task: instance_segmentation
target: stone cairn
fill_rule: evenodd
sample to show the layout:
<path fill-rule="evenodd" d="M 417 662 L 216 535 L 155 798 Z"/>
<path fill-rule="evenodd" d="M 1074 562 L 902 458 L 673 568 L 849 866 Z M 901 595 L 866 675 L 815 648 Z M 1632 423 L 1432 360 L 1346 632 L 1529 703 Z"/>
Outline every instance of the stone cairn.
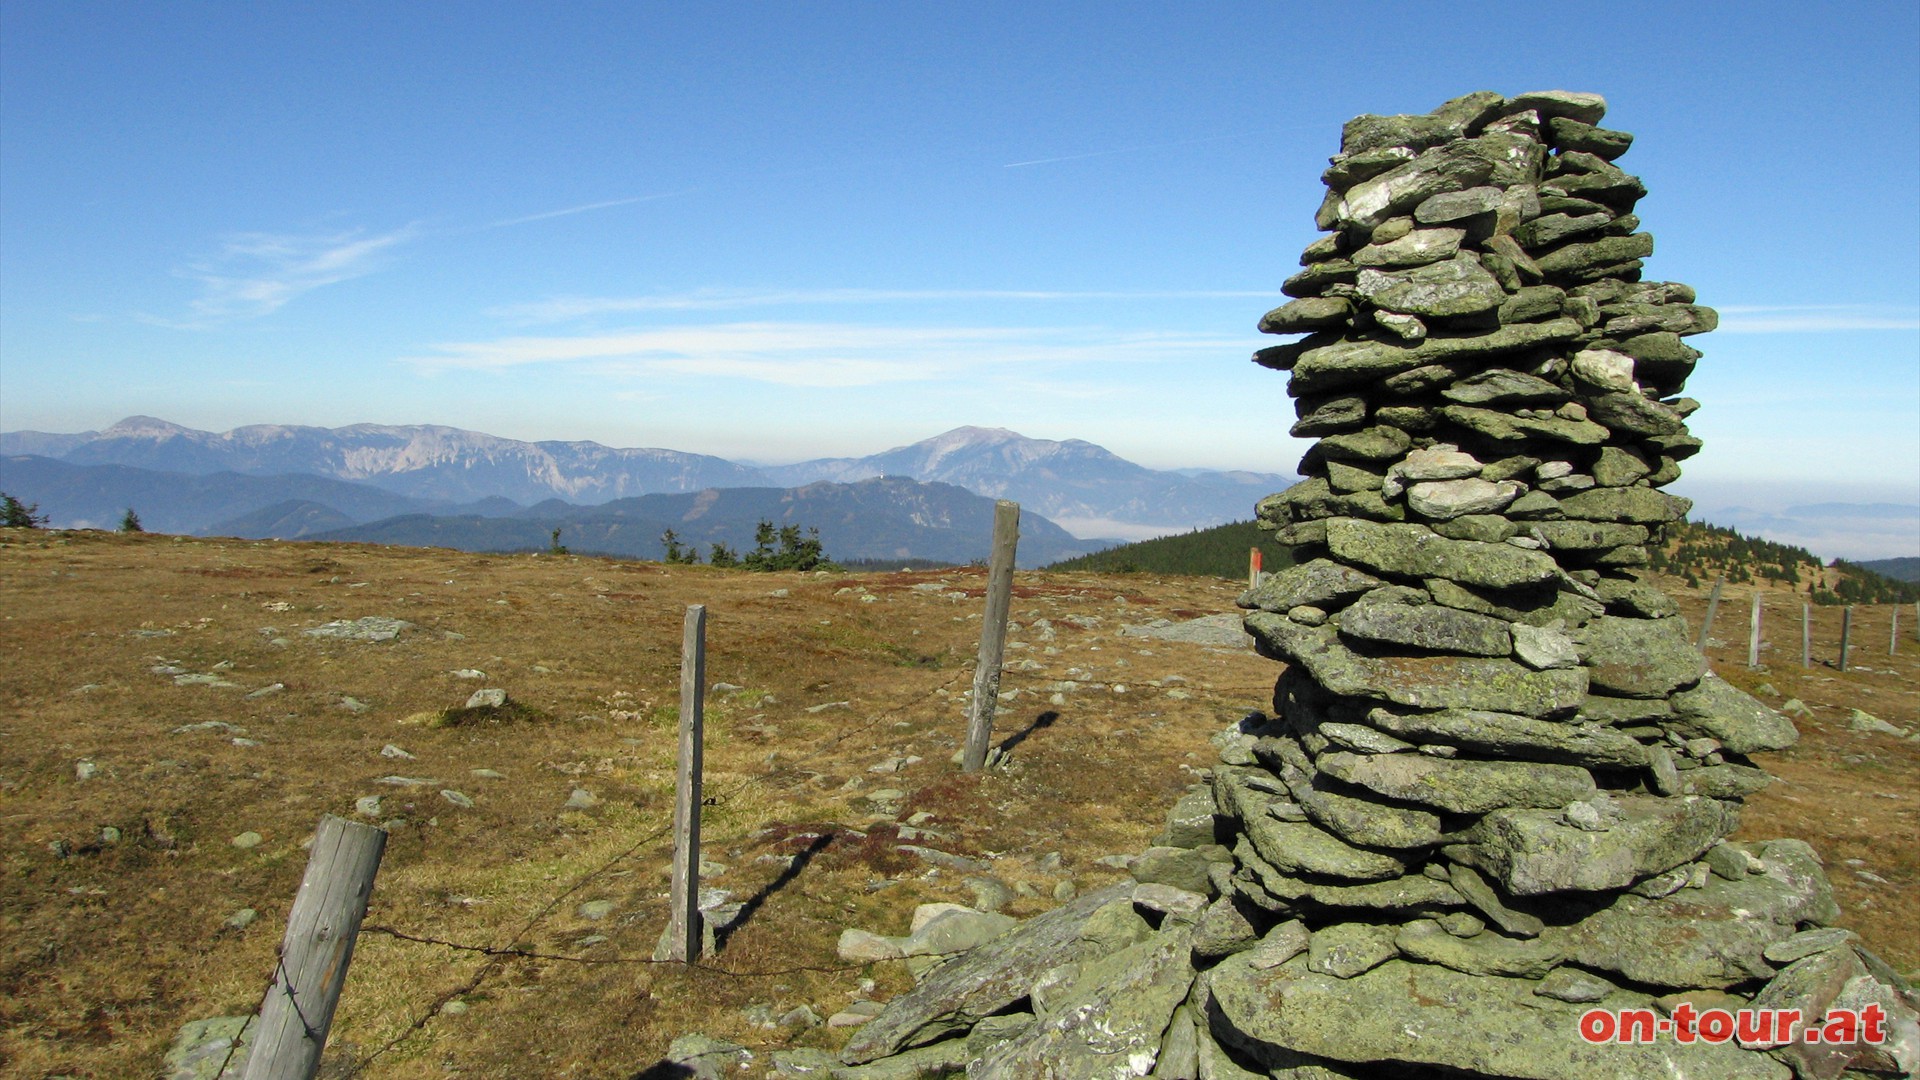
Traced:
<path fill-rule="evenodd" d="M 1174 808 L 1160 842 L 1133 862 L 1134 883 L 1087 895 L 936 968 L 857 1033 L 837 1063 L 789 1061 L 791 1075 L 1241 1078 L 1766 1078 L 1913 1075 L 1920 1049 L 1913 991 L 1843 929 L 1818 857 L 1803 841 L 1731 842 L 1742 798 L 1769 783 L 1747 756 L 1794 743 L 1791 723 L 1707 671 L 1669 597 L 1636 576 L 1651 542 L 1690 505 L 1659 490 L 1701 444 L 1685 428 L 1697 402 L 1677 396 L 1700 354 L 1680 341 L 1717 323 L 1687 285 L 1641 280 L 1653 242 L 1632 212 L 1645 187 L 1614 164 L 1632 136 L 1598 126 L 1606 105 L 1596 94 L 1467 94 L 1426 115 L 1363 116 L 1347 123 L 1316 221 L 1322 231 L 1260 329 L 1306 338 L 1258 352 L 1257 363 L 1290 373 L 1299 436 L 1316 437 L 1295 485 L 1257 508 L 1298 561 L 1240 597 L 1259 652 L 1286 663 L 1272 706 L 1220 735 L 1221 763 Z M 1646 1010 L 1663 1019 L 1750 1008 L 1797 1008 L 1809 1020 L 1871 1004 L 1885 1014 L 1885 1041 L 1788 1042 L 1703 1021 L 1695 1039 L 1672 1030 L 1642 1042 L 1588 1042 L 1580 1032 L 1588 1010 Z"/>

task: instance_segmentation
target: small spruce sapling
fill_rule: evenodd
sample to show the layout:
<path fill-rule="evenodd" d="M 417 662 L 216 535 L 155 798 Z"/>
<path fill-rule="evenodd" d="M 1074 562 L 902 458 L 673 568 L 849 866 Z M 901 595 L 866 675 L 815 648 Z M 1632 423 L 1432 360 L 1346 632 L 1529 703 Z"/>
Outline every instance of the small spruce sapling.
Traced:
<path fill-rule="evenodd" d="M 45 526 L 48 521 L 47 515 L 37 514 L 38 504 L 23 504 L 12 495 L 0 492 L 0 527 L 39 528 Z"/>

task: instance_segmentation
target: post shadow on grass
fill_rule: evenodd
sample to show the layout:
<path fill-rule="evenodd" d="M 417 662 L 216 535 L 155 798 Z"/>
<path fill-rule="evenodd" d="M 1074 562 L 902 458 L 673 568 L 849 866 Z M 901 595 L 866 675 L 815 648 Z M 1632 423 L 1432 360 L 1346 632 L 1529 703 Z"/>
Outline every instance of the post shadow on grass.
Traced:
<path fill-rule="evenodd" d="M 739 913 L 727 926 L 715 928 L 715 951 L 723 950 L 732 936 L 749 921 L 774 894 L 798 877 L 813 857 L 830 845 L 838 834 L 827 832 L 813 838 L 807 847 L 795 855 L 778 876 L 769 882 L 743 904 Z"/>
<path fill-rule="evenodd" d="M 1001 755 L 1006 755 L 1035 732 L 1050 726 L 1059 719 L 1060 714 L 1052 709 L 1039 713 L 1027 727 L 1013 734 L 999 744 L 997 748 Z"/>

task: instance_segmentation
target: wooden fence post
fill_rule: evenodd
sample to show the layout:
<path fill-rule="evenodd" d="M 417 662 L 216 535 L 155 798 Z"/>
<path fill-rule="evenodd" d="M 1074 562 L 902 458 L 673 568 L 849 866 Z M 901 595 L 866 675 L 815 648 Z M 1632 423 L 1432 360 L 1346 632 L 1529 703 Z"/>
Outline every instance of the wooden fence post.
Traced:
<path fill-rule="evenodd" d="M 1703 655 L 1706 650 L 1712 625 L 1715 618 L 1725 580 L 1723 575 L 1715 583 L 1711 591 L 1699 636 L 1697 648 Z"/>
<path fill-rule="evenodd" d="M 1762 600 L 1760 592 L 1756 590 L 1752 596 L 1751 605 L 1748 662 L 1749 669 L 1759 667 L 1759 656 L 1761 637 Z"/>
<path fill-rule="evenodd" d="M 1000 682 L 1007 620 L 1010 608 L 1012 580 L 1018 536 L 1019 506 L 1015 501 L 1001 500 L 996 503 L 992 550 L 984 615 L 963 758 L 963 771 L 976 773 L 985 767 Z"/>
<path fill-rule="evenodd" d="M 385 830 L 327 815 L 319 822 L 305 872 L 291 910 L 270 989 L 261 1007 L 244 1076 L 245 1080 L 311 1080 L 317 1069 L 388 836 Z"/>
<path fill-rule="evenodd" d="M 1802 668 L 1810 668 L 1812 664 L 1812 636 L 1811 603 L 1807 602 L 1803 604 L 1802 650 Z"/>
<path fill-rule="evenodd" d="M 1845 672 L 1848 668 L 1851 635 L 1853 622 L 1854 610 L 1854 605 L 1847 605 L 1843 613 L 1843 622 L 1839 656 L 1838 670 Z"/>
<path fill-rule="evenodd" d="M 702 786 L 705 605 L 689 605 L 684 618 L 680 686 L 680 717 L 674 825 L 675 842 L 671 882 L 671 917 L 664 960 L 686 963 L 701 957 L 703 936 L 698 901 L 701 830 Z"/>
<path fill-rule="evenodd" d="M 1896 603 L 1891 606 L 1891 621 L 1889 643 L 1889 656 L 1896 656 L 1899 637 L 1899 605 Z"/>

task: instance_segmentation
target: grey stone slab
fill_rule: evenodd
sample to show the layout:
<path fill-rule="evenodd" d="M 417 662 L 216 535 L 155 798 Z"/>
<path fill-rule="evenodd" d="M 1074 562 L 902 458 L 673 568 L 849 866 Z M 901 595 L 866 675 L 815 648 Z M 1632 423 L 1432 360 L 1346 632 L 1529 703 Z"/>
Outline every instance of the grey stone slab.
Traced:
<path fill-rule="evenodd" d="M 1104 905 L 1120 899 L 1130 903 L 1131 881 L 1081 896 L 1070 903 L 1027 921 L 1024 925 L 932 971 L 914 990 L 892 1001 L 880 1015 L 862 1027 L 842 1051 L 842 1060 L 849 1064 L 861 1064 L 963 1029 L 1026 996 L 1034 980 L 1047 969 L 1078 959 L 1082 928 L 1090 916 Z"/>
<path fill-rule="evenodd" d="M 1213 1002 L 1226 1021 L 1245 1037 L 1273 1047 L 1356 1063 L 1394 1061 L 1435 1065 L 1480 1075 L 1541 1080 L 1605 1077 L 1615 1080 L 1670 1080 L 1677 1076 L 1711 1076 L 1721 1080 L 1790 1080 L 1791 1072 L 1769 1057 L 1726 1044 L 1674 1042 L 1588 1044 L 1576 1035 L 1582 1007 L 1534 995 L 1534 980 L 1496 976 L 1472 976 L 1436 965 L 1394 959 L 1353 978 L 1343 979 L 1311 971 L 1302 957 L 1266 971 L 1246 966 L 1240 955 L 1222 962 L 1209 979 Z"/>
<path fill-rule="evenodd" d="M 1508 659 L 1447 656 L 1361 656 L 1339 642 L 1333 627 L 1308 627 L 1272 613 L 1255 612 L 1246 617 L 1246 626 L 1263 654 L 1302 664 L 1319 684 L 1337 695 L 1372 698 L 1425 709 L 1466 708 L 1544 716 L 1573 709 L 1585 699 L 1587 685 L 1586 669 L 1577 668 L 1537 671 Z"/>
<path fill-rule="evenodd" d="M 1339 751 L 1322 755 L 1315 763 L 1321 772 L 1392 798 L 1441 808 L 1455 813 L 1484 813 L 1506 807 L 1556 808 L 1591 795 L 1597 790 L 1588 771 L 1573 766 L 1526 762 L 1434 758 L 1422 755 L 1357 755 Z"/>
<path fill-rule="evenodd" d="M 1710 798 L 1623 795 L 1608 801 L 1614 812 L 1602 829 L 1591 829 L 1568 823 L 1560 810 L 1501 808 L 1488 813 L 1466 833 L 1466 843 L 1447 848 L 1448 856 L 1475 866 L 1495 878 L 1510 895 L 1523 896 L 1574 890 L 1593 892 L 1621 889 L 1639 880 L 1694 860 L 1737 826 L 1737 812 L 1729 805 Z"/>
<path fill-rule="evenodd" d="M 969 1070 L 969 1075 L 1017 1080 L 1098 1080 L 1118 1076 L 1144 1076 L 1153 1070 L 1174 1011 L 1187 996 L 1195 973 L 1189 959 L 1192 937 L 1191 925 L 1176 925 L 1137 945 L 1087 965 L 1072 990 L 1053 1010 L 1018 1037 L 991 1048 Z"/>

